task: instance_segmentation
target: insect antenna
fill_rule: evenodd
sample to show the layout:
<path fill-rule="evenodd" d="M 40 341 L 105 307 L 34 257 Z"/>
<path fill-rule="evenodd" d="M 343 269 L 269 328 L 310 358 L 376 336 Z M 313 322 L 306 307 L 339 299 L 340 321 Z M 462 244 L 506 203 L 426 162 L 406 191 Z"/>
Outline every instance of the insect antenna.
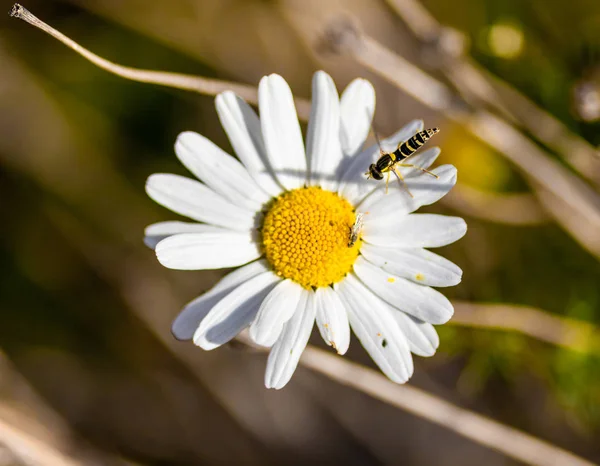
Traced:
<path fill-rule="evenodd" d="M 372 119 L 370 125 L 380 151 L 381 156 L 382 155 L 386 153 L 383 149 L 378 134 L 373 125 Z"/>

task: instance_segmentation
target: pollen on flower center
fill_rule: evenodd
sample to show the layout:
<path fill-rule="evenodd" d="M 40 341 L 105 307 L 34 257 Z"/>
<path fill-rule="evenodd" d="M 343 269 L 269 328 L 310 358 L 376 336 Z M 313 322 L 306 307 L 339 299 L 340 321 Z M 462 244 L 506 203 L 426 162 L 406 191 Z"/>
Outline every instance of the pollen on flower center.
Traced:
<path fill-rule="evenodd" d="M 356 219 L 351 204 L 334 193 L 317 187 L 308 187 L 286 192 L 275 199 L 265 216 L 262 231 L 262 241 L 267 260 L 279 276 L 291 279 L 306 288 L 324 287 L 340 281 L 351 269 L 358 255 L 360 244 L 360 239 L 353 247 L 348 247 L 350 229 Z"/>

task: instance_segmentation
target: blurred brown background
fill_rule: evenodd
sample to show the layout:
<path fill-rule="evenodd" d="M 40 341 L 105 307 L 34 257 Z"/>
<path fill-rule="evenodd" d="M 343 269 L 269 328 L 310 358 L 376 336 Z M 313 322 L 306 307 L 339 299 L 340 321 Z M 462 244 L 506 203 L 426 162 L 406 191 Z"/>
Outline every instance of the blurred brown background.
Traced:
<path fill-rule="evenodd" d="M 18 20 L 2 16 L 0 30 L 0 465 L 41 463 L 14 449 L 16 444 L 33 449 L 49 445 L 82 464 L 377 464 L 508 465 L 514 460 L 300 367 L 288 387 L 278 392 L 263 388 L 265 355 L 240 348 L 223 348 L 209 353 L 171 337 L 170 322 L 184 304 L 214 284 L 223 271 L 181 272 L 163 269 L 141 241 L 145 225 L 175 216 L 151 202 L 144 194 L 144 179 L 153 172 L 187 173 L 172 154 L 177 133 L 194 129 L 231 151 L 216 115 L 213 97 L 126 81 L 100 70 L 48 36 Z M 275 71 L 286 78 L 297 96 L 309 97 L 312 72 L 325 68 L 342 88 L 357 75 L 371 79 L 377 90 L 376 128 L 388 134 L 415 117 L 441 127 L 442 159 L 459 167 L 459 197 L 425 210 L 465 216 L 470 230 L 465 238 L 441 252 L 464 269 L 463 283 L 443 293 L 461 302 L 518 304 L 533 307 L 591 328 L 590 342 L 575 350 L 539 341 L 518 332 L 479 328 L 459 322 L 440 328 L 441 348 L 432 359 L 417 358 L 412 385 L 544 439 L 594 461 L 600 461 L 600 353 L 595 330 L 600 323 L 600 256 L 581 242 L 577 232 L 600 239 L 600 229 L 583 219 L 570 231 L 531 196 L 531 183 L 506 158 L 476 139 L 462 127 L 421 104 L 350 57 L 317 53 L 321 27 L 345 14 L 354 16 L 366 34 L 445 82 L 438 53 L 414 35 L 394 9 L 392 0 L 309 1 L 295 0 L 67 0 L 28 0 L 24 5 L 37 16 L 105 58 L 134 67 L 176 71 L 256 85 L 261 76 Z M 592 0 L 455 0 L 427 0 L 422 4 L 441 24 L 460 31 L 475 62 L 522 93 L 593 147 L 600 145 L 600 3 Z M 521 210 L 517 202 L 504 219 L 487 219 L 485 199 L 503 199 L 522 193 L 536 220 L 517 226 L 510 219 Z M 366 365 L 373 364 L 355 339 L 346 357 Z M 546 155 L 579 179 L 584 177 L 551 148 Z M 15 442 L 16 431 L 33 440 L 33 444 Z M 592 176 L 599 160 L 590 158 Z M 310 342 L 323 347 L 316 333 Z M 538 329 L 545 321 L 530 323 Z"/>

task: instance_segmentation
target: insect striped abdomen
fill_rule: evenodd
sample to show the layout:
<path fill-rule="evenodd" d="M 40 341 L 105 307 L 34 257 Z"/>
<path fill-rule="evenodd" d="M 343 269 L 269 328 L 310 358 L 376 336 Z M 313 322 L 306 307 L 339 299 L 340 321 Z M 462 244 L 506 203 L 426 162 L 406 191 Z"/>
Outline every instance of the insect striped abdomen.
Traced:
<path fill-rule="evenodd" d="M 440 130 L 437 127 L 432 129 L 428 129 L 424 131 L 418 132 L 399 146 L 394 153 L 399 161 L 410 156 L 415 152 L 431 138 L 435 134 Z"/>

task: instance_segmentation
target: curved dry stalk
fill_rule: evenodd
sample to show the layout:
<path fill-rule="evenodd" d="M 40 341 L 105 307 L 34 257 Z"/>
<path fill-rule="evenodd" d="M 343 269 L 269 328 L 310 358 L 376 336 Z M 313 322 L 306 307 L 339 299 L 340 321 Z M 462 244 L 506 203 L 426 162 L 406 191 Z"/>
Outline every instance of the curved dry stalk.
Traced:
<path fill-rule="evenodd" d="M 105 59 L 95 54 L 47 24 L 35 16 L 20 4 L 15 4 L 10 11 L 10 16 L 20 19 L 40 29 L 61 42 L 71 49 L 99 67 L 106 71 L 126 79 L 134 81 L 159 85 L 194 92 L 205 95 L 216 95 L 227 90 L 233 91 L 249 103 L 256 105 L 258 101 L 258 92 L 255 86 L 185 74 L 139 69 L 120 65 Z M 298 115 L 307 120 L 310 113 L 310 103 L 303 99 L 295 98 Z"/>
<path fill-rule="evenodd" d="M 600 343 L 597 338 L 600 329 L 591 323 L 583 321 L 555 315 L 540 309 L 525 306 L 502 304 L 484 304 L 452 300 L 456 312 L 448 324 L 480 328 L 516 331 L 532 338 L 581 353 L 600 355 Z"/>
<path fill-rule="evenodd" d="M 534 196 L 530 194 L 502 194 L 486 192 L 464 185 L 457 185 L 445 197 L 440 200 L 441 203 L 465 215 L 493 222 L 517 226 L 533 226 L 547 223 L 551 220 Z"/>
<path fill-rule="evenodd" d="M 466 55 L 465 40 L 458 40 L 456 36 L 462 36 L 459 32 L 442 26 L 423 6 L 418 0 L 387 0 L 388 5 L 401 17 L 406 25 L 420 41 L 427 45 L 435 45 L 435 52 L 440 56 L 438 62 L 440 68 L 460 92 L 465 96 L 471 96 L 490 105 L 512 121 L 517 121 L 539 140 L 557 152 L 583 176 L 597 183 L 600 182 L 600 152 L 581 137 L 572 132 L 559 120 L 541 108 L 509 84 L 481 67 Z"/>

